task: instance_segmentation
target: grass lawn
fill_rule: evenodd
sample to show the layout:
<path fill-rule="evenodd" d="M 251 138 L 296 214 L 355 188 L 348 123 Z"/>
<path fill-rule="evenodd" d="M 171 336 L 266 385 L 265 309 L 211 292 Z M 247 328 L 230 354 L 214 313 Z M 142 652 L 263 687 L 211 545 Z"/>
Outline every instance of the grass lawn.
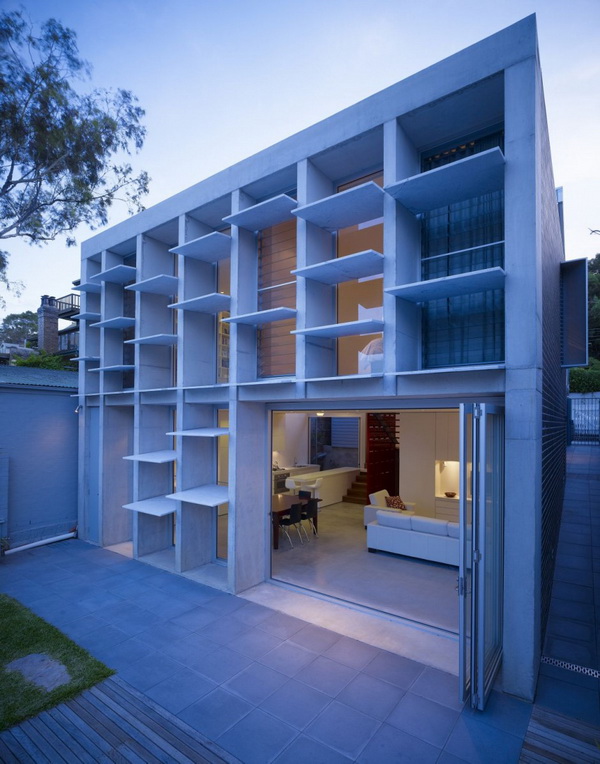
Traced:
<path fill-rule="evenodd" d="M 0 731 L 71 698 L 109 676 L 114 672 L 69 639 L 57 629 L 8 596 L 0 593 Z M 11 661 L 34 653 L 42 653 L 61 662 L 65 666 L 71 677 L 71 681 L 51 691 L 47 691 L 24 679 L 20 672 L 4 670 Z"/>

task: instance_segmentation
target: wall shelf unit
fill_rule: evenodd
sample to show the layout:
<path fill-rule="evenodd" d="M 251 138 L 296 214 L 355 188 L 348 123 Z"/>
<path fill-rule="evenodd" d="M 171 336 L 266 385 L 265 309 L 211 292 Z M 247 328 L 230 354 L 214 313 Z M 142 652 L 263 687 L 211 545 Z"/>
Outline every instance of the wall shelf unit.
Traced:
<path fill-rule="evenodd" d="M 291 271 L 293 275 L 299 276 L 326 284 L 333 285 L 355 279 L 383 274 L 384 255 L 371 249 L 349 255 L 333 259 Z"/>
<path fill-rule="evenodd" d="M 172 436 L 205 437 L 217 437 L 230 434 L 228 428 L 210 427 L 199 428 L 176 431 L 166 433 L 167 435 Z"/>
<path fill-rule="evenodd" d="M 122 364 L 120 365 L 114 365 L 95 368 L 88 370 L 91 372 L 121 372 L 132 371 L 135 369 L 135 365 Z"/>
<path fill-rule="evenodd" d="M 158 496 L 127 504 L 122 507 L 139 513 L 151 515 L 155 517 L 163 517 L 167 515 L 172 514 L 175 510 L 173 503 L 166 496 Z"/>
<path fill-rule="evenodd" d="M 232 323 L 252 325 L 257 326 L 273 322 L 295 318 L 297 313 L 295 309 L 284 307 L 279 307 L 266 310 L 240 315 L 222 319 L 223 323 Z"/>
<path fill-rule="evenodd" d="M 156 294 L 166 296 L 176 295 L 178 288 L 178 278 L 167 274 L 161 274 L 130 285 L 124 288 L 128 290 L 151 294 Z"/>
<path fill-rule="evenodd" d="M 330 338 L 334 338 L 357 335 L 378 333 L 383 331 L 384 325 L 384 321 L 377 319 L 365 319 L 345 323 L 300 329 L 292 331 L 291 334 L 301 334 L 307 336 Z"/>
<path fill-rule="evenodd" d="M 506 275 L 505 271 L 500 266 L 487 269 L 463 273 L 395 287 L 386 288 L 385 292 L 409 301 L 417 303 L 476 293 L 496 289 L 503 289 Z"/>
<path fill-rule="evenodd" d="M 229 490 L 227 486 L 221 486 L 214 484 L 210 484 L 180 491 L 167 495 L 166 499 L 181 501 L 205 506 L 214 507 L 229 501 Z"/>
<path fill-rule="evenodd" d="M 231 299 L 230 295 L 218 293 L 211 293 L 202 296 L 185 300 L 171 304 L 167 307 L 178 310 L 185 310 L 211 314 L 215 314 L 220 312 L 229 311 L 230 307 Z"/>
<path fill-rule="evenodd" d="M 195 259 L 207 262 L 216 262 L 230 257 L 231 245 L 231 236 L 215 231 L 176 247 L 169 250 L 172 254 L 180 254 Z"/>
<path fill-rule="evenodd" d="M 385 187 L 385 191 L 393 197 L 414 214 L 442 207 L 471 198 L 502 189 L 504 181 L 504 172 L 505 158 L 500 148 L 496 147 L 415 176 L 410 177 Z"/>
<path fill-rule="evenodd" d="M 116 329 L 126 329 L 135 326 L 135 318 L 131 317 L 120 316 L 108 319 L 90 325 L 95 328 Z"/>
<path fill-rule="evenodd" d="M 101 293 L 101 284 L 91 282 L 83 282 L 76 286 L 73 286 L 73 290 L 75 290 L 88 293 L 97 294 Z"/>
<path fill-rule="evenodd" d="M 121 264 L 110 268 L 97 274 L 90 276 L 90 281 L 115 283 L 116 284 L 125 284 L 135 280 L 136 276 L 136 267 Z"/>
<path fill-rule="evenodd" d="M 336 230 L 379 218 L 383 216 L 383 204 L 385 193 L 383 189 L 373 181 L 368 182 L 298 208 L 292 213 L 299 217 L 322 228 L 332 232 Z"/>
<path fill-rule="evenodd" d="M 157 334 L 145 337 L 127 340 L 123 343 L 126 345 L 150 345 L 171 346 L 177 343 L 177 334 Z"/>
<path fill-rule="evenodd" d="M 162 450 L 158 451 L 124 456 L 123 459 L 136 462 L 163 464 L 172 462 L 176 460 L 176 450 Z"/>
<path fill-rule="evenodd" d="M 250 231 L 257 231 L 293 219 L 293 212 L 297 206 L 297 200 L 285 194 L 281 194 L 223 218 L 223 222 L 243 228 Z"/>

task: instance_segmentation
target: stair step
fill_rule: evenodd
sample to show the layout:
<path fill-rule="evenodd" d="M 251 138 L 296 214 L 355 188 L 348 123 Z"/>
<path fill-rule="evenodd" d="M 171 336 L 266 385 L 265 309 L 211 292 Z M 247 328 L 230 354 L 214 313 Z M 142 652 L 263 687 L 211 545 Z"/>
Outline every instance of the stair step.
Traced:
<path fill-rule="evenodd" d="M 349 503 L 353 503 L 361 506 L 365 504 L 365 501 L 356 497 L 345 495 L 347 496 L 343 496 L 343 501 Z"/>
<path fill-rule="evenodd" d="M 355 496 L 355 497 L 359 498 L 361 497 L 366 499 L 367 495 L 367 492 L 359 489 L 354 486 L 351 486 L 347 491 L 347 495 Z"/>

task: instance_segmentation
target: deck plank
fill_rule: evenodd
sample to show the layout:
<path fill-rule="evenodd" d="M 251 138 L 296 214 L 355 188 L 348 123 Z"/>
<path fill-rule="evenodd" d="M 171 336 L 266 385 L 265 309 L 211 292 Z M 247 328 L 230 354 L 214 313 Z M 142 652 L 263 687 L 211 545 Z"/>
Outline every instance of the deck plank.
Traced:
<path fill-rule="evenodd" d="M 116 701 L 124 704 L 127 709 L 135 708 L 135 716 L 145 720 L 147 724 L 154 724 L 153 729 L 171 743 L 181 752 L 196 764 L 217 764 L 224 759 L 209 748 L 215 745 L 179 719 L 148 699 L 142 696 L 129 686 L 113 677 L 97 687 Z"/>
<path fill-rule="evenodd" d="M 102 745 L 97 745 L 90 734 L 89 728 L 82 722 L 78 725 L 76 721 L 72 718 L 72 712 L 62 705 L 51 709 L 47 712 L 49 716 L 57 726 L 72 740 L 77 741 L 77 745 L 82 749 L 81 760 L 85 762 L 88 758 L 94 764 L 101 759 L 106 752 Z M 110 750 L 109 745 L 105 748 Z"/>
<path fill-rule="evenodd" d="M 11 744 L 9 745 L 5 740 L 5 732 L 0 735 L 0 762 L 7 764 L 19 764 L 24 760 L 18 758 L 15 750 L 14 739 L 11 739 Z"/>
<path fill-rule="evenodd" d="M 538 764 L 542 762 L 560 764 L 598 764 L 600 760 L 600 729 L 585 723 L 539 707 L 535 705 L 524 742 L 520 758 L 521 764 Z"/>
<path fill-rule="evenodd" d="M 75 727 L 67 724 L 63 725 L 50 710 L 37 717 L 61 742 L 68 750 L 69 756 L 82 764 L 96 764 L 97 760 L 85 749 L 80 740 Z"/>
<path fill-rule="evenodd" d="M 139 729 L 135 723 L 131 723 L 131 715 L 122 712 L 118 707 L 116 711 L 100 697 L 92 689 L 87 692 L 87 699 L 106 720 L 116 728 L 126 737 L 122 742 L 135 753 L 143 758 L 146 764 L 179 764 L 176 760 L 160 748 L 144 731 Z"/>
<path fill-rule="evenodd" d="M 64 723 L 61 719 L 61 722 L 68 730 L 67 724 L 72 724 L 75 730 L 74 734 L 83 746 L 89 751 L 91 755 L 96 756 L 100 760 L 102 755 L 106 755 L 114 749 L 106 740 L 87 724 L 85 720 L 66 704 L 62 704 L 51 711 L 52 713 L 64 717 Z"/>
<path fill-rule="evenodd" d="M 11 728 L 11 732 L 36 764 L 39 762 L 48 762 L 49 760 L 45 755 L 43 749 L 40 749 L 35 743 L 29 733 L 29 728 L 26 721 L 16 727 Z"/>

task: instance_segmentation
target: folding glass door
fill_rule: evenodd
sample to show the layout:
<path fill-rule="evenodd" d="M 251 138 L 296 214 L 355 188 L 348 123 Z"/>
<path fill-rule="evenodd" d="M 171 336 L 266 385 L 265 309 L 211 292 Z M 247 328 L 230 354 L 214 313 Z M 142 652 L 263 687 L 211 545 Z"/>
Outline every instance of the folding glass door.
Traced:
<path fill-rule="evenodd" d="M 504 447 L 503 412 L 500 408 L 486 404 L 462 404 L 460 408 L 460 517 L 461 541 L 459 579 L 460 643 L 459 678 L 463 700 L 469 700 L 472 707 L 483 709 L 501 660 L 502 646 L 503 516 Z"/>

